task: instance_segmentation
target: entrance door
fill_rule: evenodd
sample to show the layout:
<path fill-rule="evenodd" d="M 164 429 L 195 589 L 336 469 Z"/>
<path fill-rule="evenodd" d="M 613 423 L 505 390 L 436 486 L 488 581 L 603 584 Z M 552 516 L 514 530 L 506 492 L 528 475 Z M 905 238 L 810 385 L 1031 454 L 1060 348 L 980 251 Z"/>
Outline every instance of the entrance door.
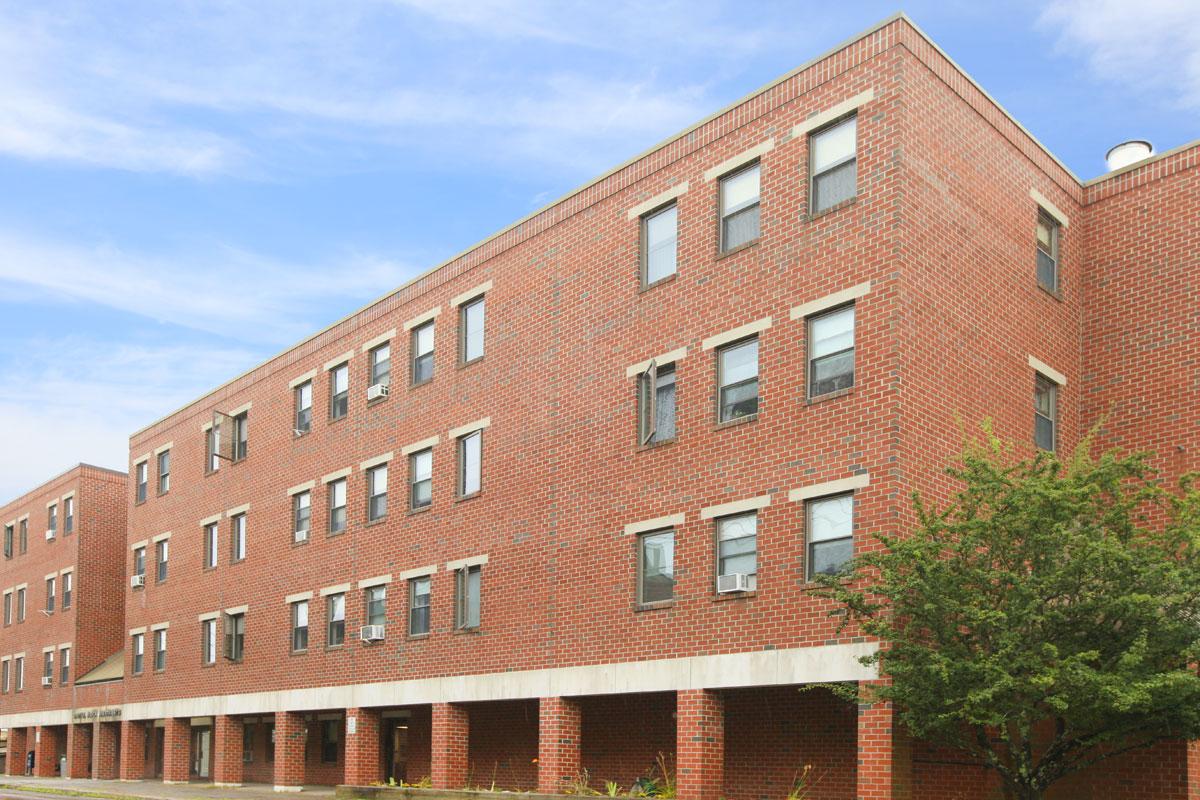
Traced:
<path fill-rule="evenodd" d="M 191 774 L 196 777 L 206 779 L 211 774 L 209 770 L 212 728 L 207 727 L 192 728 L 192 761 Z"/>
<path fill-rule="evenodd" d="M 385 780 L 392 779 L 398 784 L 407 779 L 407 746 L 408 732 L 407 719 L 385 720 L 384 761 Z"/>

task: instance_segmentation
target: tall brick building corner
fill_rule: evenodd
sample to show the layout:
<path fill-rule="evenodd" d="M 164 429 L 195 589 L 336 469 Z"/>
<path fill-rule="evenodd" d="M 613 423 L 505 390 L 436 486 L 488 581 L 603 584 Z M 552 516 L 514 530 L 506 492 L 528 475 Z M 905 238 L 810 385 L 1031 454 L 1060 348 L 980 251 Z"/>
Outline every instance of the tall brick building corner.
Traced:
<path fill-rule="evenodd" d="M 811 579 L 914 521 L 912 490 L 944 498 L 952 488 L 942 469 L 960 449 L 961 423 L 991 418 L 999 434 L 1033 448 L 1068 450 L 1101 420 L 1103 443 L 1152 452 L 1168 480 L 1200 466 L 1200 141 L 1082 181 L 1073 175 L 904 16 L 893 17 L 131 436 L 126 473 L 81 465 L 4 506 L 3 626 L 0 630 L 0 726 L 9 730 L 8 773 L 55 776 L 272 785 L 414 783 L 560 792 L 586 777 L 596 787 L 673 773 L 681 800 L 783 798 L 807 765 L 819 800 L 989 800 L 997 790 L 984 767 L 906 736 L 885 704 L 848 704 L 810 684 L 878 680 L 859 660 L 880 644 L 839 626 Z M 1200 750 L 1183 740 L 1125 756 L 1073 778 L 1056 797 L 1131 800 L 1200 799 Z"/>

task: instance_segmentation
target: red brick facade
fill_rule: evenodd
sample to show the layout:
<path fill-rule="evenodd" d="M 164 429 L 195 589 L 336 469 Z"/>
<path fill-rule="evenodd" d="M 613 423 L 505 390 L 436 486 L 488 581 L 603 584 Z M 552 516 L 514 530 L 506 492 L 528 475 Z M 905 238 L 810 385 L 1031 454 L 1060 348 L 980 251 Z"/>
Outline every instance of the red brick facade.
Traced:
<path fill-rule="evenodd" d="M 40 724 L 39 763 L 70 746 L 73 777 L 90 749 L 92 775 L 118 768 L 122 778 L 270 783 L 284 791 L 309 783 L 431 782 L 433 786 L 562 791 L 578 783 L 675 781 L 680 799 L 784 797 L 802 777 L 820 800 L 990 799 L 997 788 L 983 768 L 909 738 L 886 703 L 851 705 L 807 684 L 876 679 L 857 659 L 878 645 L 839 627 L 809 581 L 812 501 L 851 495 L 853 548 L 913 523 L 912 490 L 942 499 L 952 489 L 942 469 L 960 448 L 963 427 L 991 418 L 1001 436 L 1032 445 L 1035 375 L 1056 383 L 1055 446 L 1066 452 L 1104 415 L 1104 439 L 1130 449 L 1153 448 L 1168 478 L 1200 466 L 1199 327 L 1195 313 L 1200 227 L 1200 144 L 1085 184 L 1076 179 L 904 18 L 896 17 L 132 436 L 129 472 L 110 508 L 122 531 L 79 575 L 98 587 L 78 609 L 121 624 L 52 634 L 0 646 L 0 656 L 74 639 L 90 667 L 124 650 L 123 681 L 5 707 L 12 747 L 33 748 L 32 727 Z M 1131 756 L 1072 780 L 1063 797 L 1167 800 L 1200 795 L 1195 749 L 1182 742 Z M 817 214 L 810 204 L 811 133 L 852 115 L 856 120 L 854 196 Z M 853 384 L 810 398 L 811 319 L 853 304 Z M 760 177 L 758 238 L 722 253 L 721 176 L 757 163 Z M 757 338 L 757 412 L 718 422 L 721 346 Z M 718 520 L 736 513 L 756 516 L 754 588 L 718 593 Z M 650 363 L 675 370 L 675 437 L 652 445 L 639 442 L 638 374 Z M 673 201 L 678 219 L 675 274 L 647 288 L 641 282 L 642 214 Z M 647 603 L 639 592 L 641 534 L 672 529 L 671 597 Z M 1039 208 L 1058 221 L 1057 286 L 1038 286 L 1035 241 Z M 480 296 L 486 302 L 483 357 L 464 363 L 463 309 Z M 464 496 L 463 436 L 482 434 L 481 488 Z M 415 331 L 433 324 L 432 379 L 415 384 Z M 390 391 L 368 399 L 374 347 L 390 344 Z M 38 513 L 67 487 L 56 483 L 5 508 L 5 518 Z M 3 582 L 40 587 L 44 546 L 31 540 L 30 569 Z M 312 386 L 311 424 L 296 415 L 297 387 Z M 207 451 L 216 411 L 226 456 L 214 462 Z M 335 413 L 336 373 L 348 366 L 345 413 Z M 138 549 L 145 548 L 145 585 L 128 582 Z M 246 421 L 245 454 L 232 450 L 234 417 Z M 170 485 L 159 491 L 158 458 L 170 451 Z M 370 489 L 386 464 L 386 511 Z M 79 711 L 120 713 L 120 720 L 85 722 Z M 383 636 L 360 642 L 359 627 L 382 623 Z M 165 665 L 155 659 L 156 632 L 166 631 Z M 165 575 L 156 566 L 160 543 L 169 543 Z M 135 669 L 135 637 L 144 636 L 141 669 Z M 413 457 L 433 453 L 428 477 Z"/>

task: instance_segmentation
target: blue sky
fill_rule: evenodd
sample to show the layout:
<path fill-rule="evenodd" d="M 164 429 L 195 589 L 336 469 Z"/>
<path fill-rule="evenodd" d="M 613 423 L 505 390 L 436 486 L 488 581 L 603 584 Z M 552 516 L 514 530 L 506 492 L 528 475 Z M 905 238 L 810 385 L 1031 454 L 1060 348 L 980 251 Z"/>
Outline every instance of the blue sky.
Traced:
<path fill-rule="evenodd" d="M 567 3 L 542 0 L 393 0 L 194 2 L 89 2 L 0 0 L 0 371 L 0 498 L 12 497 L 81 460 L 124 469 L 128 434 L 493 232 L 899 10 L 892 4 L 676 0 Z M 1101 174 L 1105 149 L 1128 137 L 1150 138 L 1161 151 L 1200 137 L 1200 18 L 1190 0 L 1057 0 L 1047 3 L 913 2 L 903 9 L 1035 135 L 1084 179 Z"/>

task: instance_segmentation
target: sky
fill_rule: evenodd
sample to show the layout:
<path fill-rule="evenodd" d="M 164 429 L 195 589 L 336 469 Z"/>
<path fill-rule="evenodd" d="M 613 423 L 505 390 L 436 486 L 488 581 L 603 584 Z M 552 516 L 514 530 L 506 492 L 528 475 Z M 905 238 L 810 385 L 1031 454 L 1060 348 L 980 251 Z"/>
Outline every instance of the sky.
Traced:
<path fill-rule="evenodd" d="M 352 0 L 134 1 L 0 0 L 0 504 L 81 461 L 126 469 L 130 434 L 532 211 L 902 9 L 874 1 L 840 3 L 691 0 L 576 2 L 545 0 Z M 1200 19 L 1193 0 L 1065 0 L 996 2 L 909 2 L 903 10 L 1033 134 L 1083 179 L 1102 174 L 1104 151 L 1126 138 L 1149 138 L 1161 152 L 1200 137 Z"/>

